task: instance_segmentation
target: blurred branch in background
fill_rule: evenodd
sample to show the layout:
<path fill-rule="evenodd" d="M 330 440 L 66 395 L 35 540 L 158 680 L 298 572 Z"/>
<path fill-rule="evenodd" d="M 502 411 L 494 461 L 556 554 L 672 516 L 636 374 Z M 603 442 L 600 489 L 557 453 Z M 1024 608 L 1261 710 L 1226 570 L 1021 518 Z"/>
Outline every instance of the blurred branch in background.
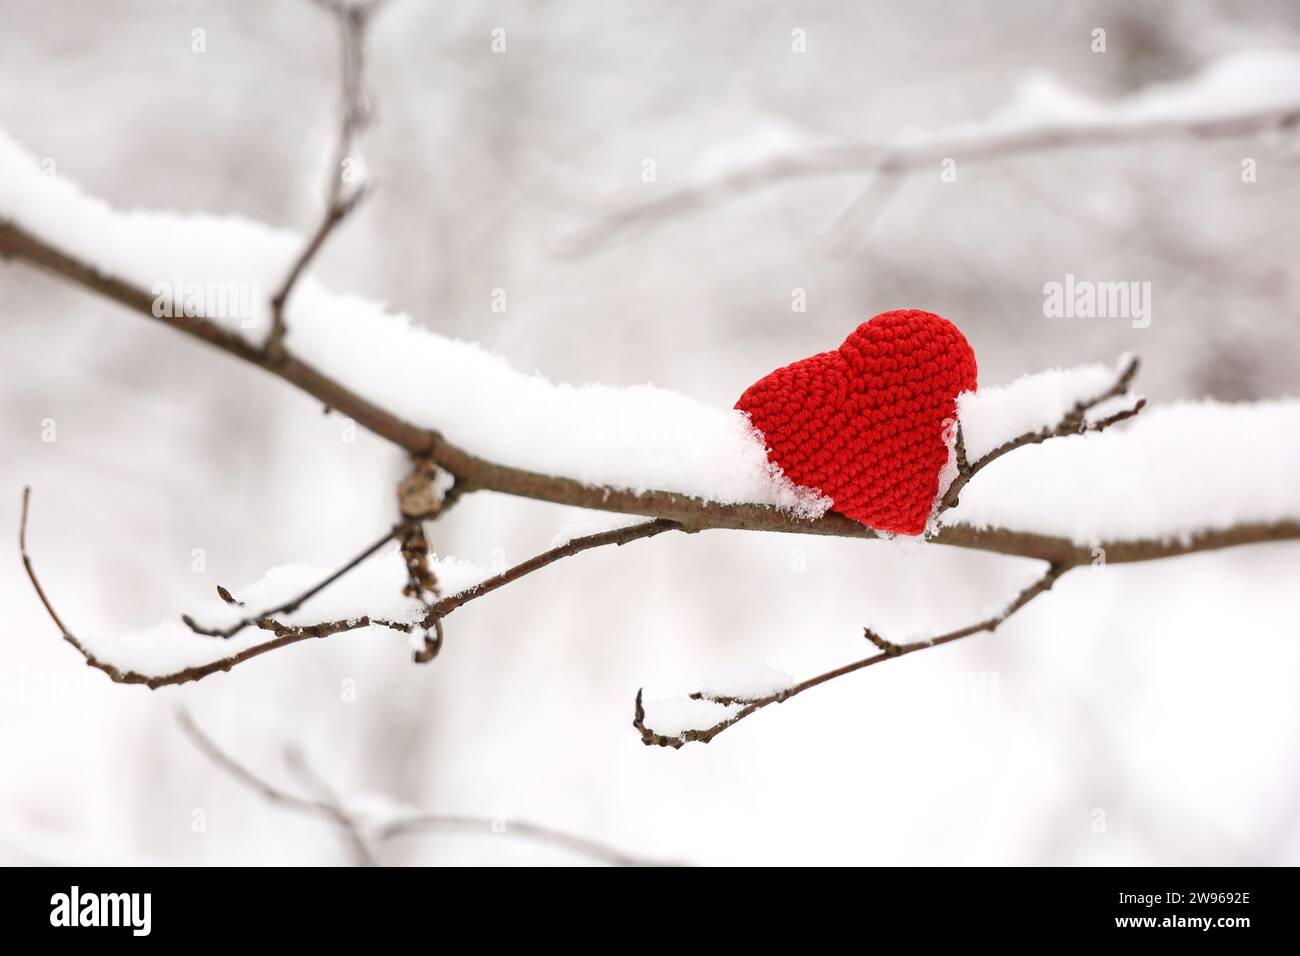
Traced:
<path fill-rule="evenodd" d="M 355 140 L 368 124 L 372 115 L 372 105 L 365 88 L 364 60 L 366 35 L 373 17 L 387 0 L 366 0 L 350 3 L 345 0 L 312 0 L 315 4 L 330 13 L 339 27 L 341 46 L 341 118 L 336 146 L 327 176 L 326 203 L 322 219 L 291 267 L 280 289 L 272 298 L 273 323 L 265 345 L 266 356 L 275 363 L 286 358 L 283 342 L 286 331 L 286 306 L 295 284 L 323 246 L 330 235 L 367 195 L 369 187 L 361 159 L 352 155 Z M 351 192 L 345 192 L 344 185 L 358 179 Z"/>
<path fill-rule="evenodd" d="M 1095 121 L 1036 123 L 1025 128 L 1007 129 L 974 127 L 917 138 L 915 142 L 846 144 L 823 146 L 766 158 L 731 170 L 717 176 L 617 210 L 573 234 L 565 245 L 572 255 L 587 255 L 605 246 L 625 232 L 674 219 L 784 183 L 820 177 L 871 174 L 874 180 L 859 194 L 862 203 L 878 189 L 895 189 L 899 175 L 923 169 L 937 169 L 945 161 L 980 162 L 1053 150 L 1105 147 L 1175 137 L 1221 138 L 1250 136 L 1275 130 L 1294 128 L 1300 120 L 1300 101 L 1290 105 L 1223 116 L 1210 115 L 1105 123 Z"/>
<path fill-rule="evenodd" d="M 514 838 L 569 852 L 593 862 L 617 866 L 660 866 L 672 864 L 630 855 L 594 840 L 531 822 L 452 814 L 436 814 L 393 808 L 381 820 L 373 821 L 334 791 L 313 768 L 301 749 L 293 745 L 285 749 L 286 766 L 316 795 L 308 797 L 286 791 L 242 763 L 216 743 L 183 707 L 176 711 L 177 724 L 192 744 L 221 770 L 264 798 L 267 802 L 282 809 L 328 821 L 341 831 L 354 864 L 366 866 L 377 865 L 377 853 L 388 840 L 430 831 Z"/>

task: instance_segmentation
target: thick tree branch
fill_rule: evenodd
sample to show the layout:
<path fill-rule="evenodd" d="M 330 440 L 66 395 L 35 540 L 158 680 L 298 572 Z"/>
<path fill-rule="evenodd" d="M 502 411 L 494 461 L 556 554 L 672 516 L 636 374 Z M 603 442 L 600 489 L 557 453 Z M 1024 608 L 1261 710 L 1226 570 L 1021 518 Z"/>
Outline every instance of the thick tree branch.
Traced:
<path fill-rule="evenodd" d="M 369 831 L 313 769 L 296 747 L 287 751 L 287 763 L 317 793 L 318 797 L 304 797 L 278 787 L 250 769 L 221 747 L 181 708 L 175 713 L 179 727 L 195 748 L 227 774 L 271 804 L 290 811 L 326 820 L 340 828 L 357 860 L 366 865 L 374 864 L 371 842 L 380 843 L 399 837 L 433 831 L 497 836 L 504 834 L 524 840 L 565 850 L 598 862 L 618 866 L 660 866 L 664 863 L 633 856 L 595 840 L 524 820 L 509 821 L 466 815 L 413 812 L 385 822 Z"/>
<path fill-rule="evenodd" d="M 214 346 L 289 383 L 411 454 L 427 458 L 456 477 L 458 495 L 483 490 L 590 509 L 668 519 L 691 531 L 723 529 L 823 535 L 870 539 L 879 537 L 871 528 L 832 512 L 809 521 L 768 506 L 749 504 L 723 505 L 667 491 L 635 492 L 614 487 L 591 485 L 560 476 L 545 475 L 488 461 L 444 439 L 437 431 L 421 428 L 368 400 L 290 354 L 282 363 L 274 363 L 240 336 L 204 318 L 184 315 L 154 317 L 152 294 L 103 274 L 11 223 L 0 221 L 0 257 L 18 259 L 42 268 L 156 321 Z M 1103 541 L 1109 563 L 1152 560 L 1231 546 L 1300 538 L 1300 521 L 1286 520 L 1197 533 L 1170 540 Z M 1092 549 L 1066 539 L 1005 528 L 975 528 L 952 524 L 929 539 L 935 543 L 1072 564 L 1090 562 Z"/>
<path fill-rule="evenodd" d="M 690 729 L 679 735 L 660 734 L 647 725 L 642 691 L 638 690 L 635 701 L 633 726 L 640 733 L 643 744 L 678 749 L 690 742 L 708 743 L 725 730 L 769 705 L 783 703 L 804 692 L 833 680 L 885 661 L 953 642 L 977 633 L 995 631 L 1001 624 L 1036 597 L 1049 589 L 1070 567 L 1053 563 L 1042 576 L 1023 590 L 998 614 L 981 621 L 932 638 L 897 645 L 868 628 L 864 628 L 864 636 L 879 649 L 880 653 L 850 663 L 805 680 L 777 693 L 747 700 L 731 697 L 714 697 L 698 692 L 689 695 L 694 699 L 704 699 L 740 708 L 722 721 L 703 729 Z"/>

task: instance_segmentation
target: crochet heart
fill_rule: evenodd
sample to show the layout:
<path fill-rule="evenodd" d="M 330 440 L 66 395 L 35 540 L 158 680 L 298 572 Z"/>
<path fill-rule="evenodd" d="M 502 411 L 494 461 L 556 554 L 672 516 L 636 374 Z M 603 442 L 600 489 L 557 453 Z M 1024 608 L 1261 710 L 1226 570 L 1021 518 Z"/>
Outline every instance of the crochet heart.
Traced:
<path fill-rule="evenodd" d="M 833 501 L 832 509 L 880 531 L 911 535 L 923 533 L 939 490 L 940 474 L 950 455 L 944 438 L 945 423 L 955 419 L 955 400 L 961 392 L 976 389 L 977 367 L 973 351 L 961 331 L 940 316 L 915 309 L 885 312 L 860 325 L 837 350 L 816 355 L 776 370 L 749 387 L 736 403 L 766 440 L 769 457 L 792 482 L 819 490 Z"/>

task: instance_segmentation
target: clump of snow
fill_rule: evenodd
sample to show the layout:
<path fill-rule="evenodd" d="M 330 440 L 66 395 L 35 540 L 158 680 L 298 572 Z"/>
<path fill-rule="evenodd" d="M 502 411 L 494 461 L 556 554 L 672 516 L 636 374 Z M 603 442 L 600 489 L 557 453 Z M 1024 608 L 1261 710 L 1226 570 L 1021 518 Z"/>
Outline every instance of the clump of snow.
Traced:
<path fill-rule="evenodd" d="M 273 639 L 271 634 L 252 625 L 229 639 L 198 636 L 178 619 L 164 621 L 149 629 L 124 633 L 97 631 L 78 632 L 77 636 L 88 653 L 121 669 L 156 676 L 210 663 Z M 354 620 L 364 617 L 406 624 L 417 622 L 425 613 L 422 603 L 401 593 L 408 576 L 399 549 L 395 545 L 362 563 L 292 613 L 275 615 L 277 621 L 292 625 L 307 625 L 338 620 Z M 207 601 L 189 609 L 196 623 L 207 628 L 223 628 L 295 598 L 330 575 L 336 569 L 294 564 L 274 568 L 261 579 L 231 595 L 246 606 L 228 605 L 214 593 Z M 486 578 L 489 574 L 460 559 L 431 557 L 430 564 L 444 594 L 454 594 L 469 588 Z M 405 637 L 392 629 L 371 625 L 363 631 Z"/>
<path fill-rule="evenodd" d="M 746 661 L 731 664 L 705 678 L 698 690 L 704 697 L 712 699 L 730 698 L 743 701 L 749 701 L 773 695 L 789 689 L 795 682 L 794 678 L 786 672 L 757 661 Z"/>
<path fill-rule="evenodd" d="M 296 356 L 375 403 L 420 426 L 439 430 L 447 439 L 477 455 L 505 465 L 635 491 L 666 490 L 717 502 L 769 504 L 805 517 L 819 517 L 830 503 L 824 496 L 791 483 L 768 461 L 764 440 L 740 411 L 712 406 L 650 384 L 628 387 L 559 384 L 518 370 L 476 344 L 440 336 L 373 301 L 331 292 L 309 274 L 298 283 L 289 304 L 287 347 Z M 44 175 L 38 161 L 0 130 L 0 214 L 104 273 L 155 293 L 158 309 L 198 306 L 200 314 L 257 346 L 264 342 L 270 327 L 269 301 L 301 248 L 301 238 L 245 219 L 116 211 L 64 179 Z"/>
<path fill-rule="evenodd" d="M 1055 426 L 1078 403 L 1095 399 L 1113 386 L 1119 373 L 1117 369 L 1100 364 L 1090 364 L 1067 369 L 1055 369 L 1024 376 L 1009 385 L 985 387 L 958 396 L 958 417 L 968 460 L 973 462 L 1007 441 L 1020 435 Z"/>
<path fill-rule="evenodd" d="M 703 730 L 728 718 L 741 709 L 742 704 L 718 704 L 711 700 L 680 697 L 645 702 L 647 726 L 657 733 L 669 737 L 680 737 L 690 730 Z"/>
<path fill-rule="evenodd" d="M 1128 392 L 1120 395 L 1113 396 L 1098 403 L 1087 410 L 1084 416 L 1084 422 L 1088 425 L 1093 425 L 1120 414 L 1133 412 L 1144 399 L 1140 393 Z"/>
<path fill-rule="evenodd" d="M 1198 401 L 1147 408 L 1131 420 L 1101 432 L 1055 439 L 1015 450 L 982 470 L 963 490 L 959 506 L 943 514 L 940 523 L 1006 528 L 1065 538 L 1086 546 L 1135 539 L 1184 540 L 1195 533 L 1238 525 L 1300 519 L 1300 445 L 1300 399 L 1241 404 Z"/>

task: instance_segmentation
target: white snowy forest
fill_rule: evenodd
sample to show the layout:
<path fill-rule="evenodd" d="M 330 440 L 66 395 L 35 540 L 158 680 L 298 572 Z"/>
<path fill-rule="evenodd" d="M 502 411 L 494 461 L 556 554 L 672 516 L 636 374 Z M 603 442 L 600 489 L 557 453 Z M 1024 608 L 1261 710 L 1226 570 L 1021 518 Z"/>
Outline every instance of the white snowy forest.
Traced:
<path fill-rule="evenodd" d="M 1300 248 L 1300 10 L 1288 2 L 745 4 L 275 0 L 269 3 L 0 1 L 0 278 L 5 324 L 0 523 L 14 550 L 0 582 L 0 864 L 1276 864 L 1300 862 L 1300 481 Z M 836 347 L 862 322 L 891 309 L 928 309 L 954 322 L 978 357 L 979 388 L 960 397 L 925 535 L 876 534 L 776 468 L 736 398 L 771 369 Z"/>

